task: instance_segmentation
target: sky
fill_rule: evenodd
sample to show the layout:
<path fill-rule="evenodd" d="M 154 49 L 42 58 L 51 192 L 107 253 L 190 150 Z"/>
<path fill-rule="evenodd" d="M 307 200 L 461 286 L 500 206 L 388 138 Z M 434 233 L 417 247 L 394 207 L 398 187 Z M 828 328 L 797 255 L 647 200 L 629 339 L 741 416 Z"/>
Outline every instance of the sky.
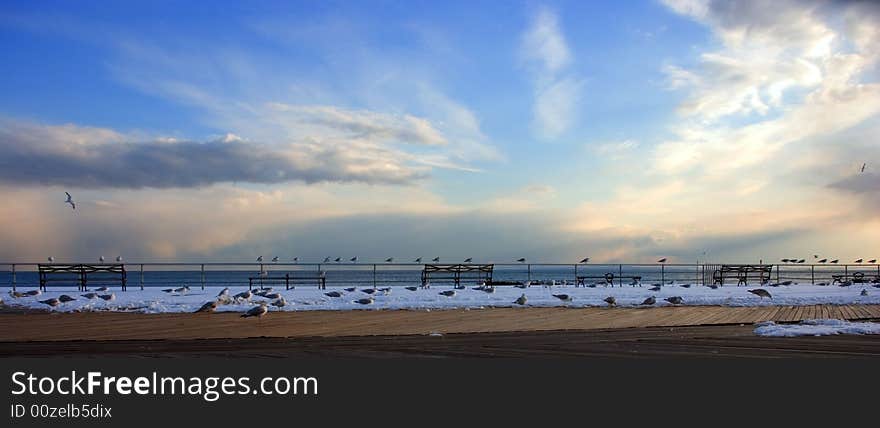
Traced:
<path fill-rule="evenodd" d="M 0 5 L 0 217 L 0 261 L 93 260 L 100 255 L 145 261 L 249 261 L 260 255 L 308 261 L 357 256 L 362 262 L 440 256 L 443 260 L 573 262 L 589 256 L 593 262 L 711 261 L 752 262 L 782 258 L 879 258 L 880 246 L 880 5 L 866 1 L 784 1 L 647 0 L 627 2 L 537 1 L 181 2 L 8 1 Z M 65 190 L 73 195 L 76 210 L 65 204 Z"/>

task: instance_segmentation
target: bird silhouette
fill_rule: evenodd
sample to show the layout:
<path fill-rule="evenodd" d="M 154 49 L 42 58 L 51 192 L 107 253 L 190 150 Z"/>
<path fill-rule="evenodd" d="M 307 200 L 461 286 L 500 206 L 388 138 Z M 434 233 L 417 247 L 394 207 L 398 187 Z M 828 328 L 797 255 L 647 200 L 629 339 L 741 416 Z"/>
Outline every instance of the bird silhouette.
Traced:
<path fill-rule="evenodd" d="M 350 258 L 350 262 L 355 263 L 357 263 L 358 259 L 358 257 L 357 256 Z"/>
<path fill-rule="evenodd" d="M 393 262 L 393 257 L 390 257 L 385 260 L 386 263 L 390 263 Z"/>
<path fill-rule="evenodd" d="M 329 263 L 330 261 L 330 257 L 325 257 L 325 260 L 324 258 L 323 263 Z"/>
<path fill-rule="evenodd" d="M 667 260 L 667 258 L 662 258 L 658 260 L 657 263 L 665 263 Z"/>
<path fill-rule="evenodd" d="M 860 169 L 860 173 L 864 173 L 866 167 L 866 163 L 863 163 L 863 164 Z"/>
<path fill-rule="evenodd" d="M 464 263 L 470 263 L 472 262 L 472 258 L 466 258 L 464 261 Z"/>
<path fill-rule="evenodd" d="M 523 263 L 527 260 L 524 258 L 520 258 L 516 260 L 519 261 L 517 262 Z"/>
<path fill-rule="evenodd" d="M 405 290 L 412 291 L 417 291 L 418 289 L 418 287 L 414 286 L 408 286 L 403 288 L 407 289 Z"/>
<path fill-rule="evenodd" d="M 835 259 L 833 260 L 829 263 L 836 264 L 839 262 L 839 259 Z"/>
<path fill-rule="evenodd" d="M 334 261 L 338 263 L 342 262 L 341 261 L 341 257 L 337 257 Z"/>
<path fill-rule="evenodd" d="M 789 259 L 785 258 L 781 259 L 781 262 L 784 263 L 788 263 L 789 261 Z"/>
<path fill-rule="evenodd" d="M 294 263 L 298 262 L 298 257 L 294 257 L 292 260 Z"/>
<path fill-rule="evenodd" d="M 48 262 L 52 263 L 55 260 L 54 257 L 51 256 L 47 258 Z"/>
<path fill-rule="evenodd" d="M 65 202 L 65 203 L 70 204 L 73 210 L 77 209 L 76 208 L 75 202 L 73 200 L 71 195 L 67 192 L 65 192 L 67 198 Z"/>
<path fill-rule="evenodd" d="M 103 263 L 105 261 L 105 257 L 104 256 L 100 256 L 99 258 L 99 262 Z"/>
<path fill-rule="evenodd" d="M 436 257 L 431 260 L 436 263 L 440 261 L 440 258 L 438 257 Z"/>
<path fill-rule="evenodd" d="M 280 257 L 277 256 L 273 257 L 272 262 L 278 262 L 279 258 Z"/>
<path fill-rule="evenodd" d="M 878 259 L 872 259 L 867 261 L 869 262 L 867 263 L 872 264 L 876 264 L 877 260 Z"/>
<path fill-rule="evenodd" d="M 263 256 L 258 256 L 256 259 L 257 262 L 262 262 L 263 260 Z"/>
<path fill-rule="evenodd" d="M 858 259 L 854 261 L 854 263 L 858 263 L 859 264 L 863 262 L 863 259 L 861 258 Z"/>
<path fill-rule="evenodd" d="M 805 259 L 801 259 L 796 262 L 799 264 L 803 264 L 805 261 Z"/>
<path fill-rule="evenodd" d="M 419 257 L 414 260 L 414 263 L 422 263 L 422 259 L 423 258 Z"/>
<path fill-rule="evenodd" d="M 615 297 L 611 296 L 609 296 L 602 300 L 605 302 L 610 306 L 614 306 L 616 304 L 616 300 Z"/>
<path fill-rule="evenodd" d="M 588 263 L 590 259 L 591 258 L 587 257 L 583 259 L 578 263 Z"/>
<path fill-rule="evenodd" d="M 827 262 L 827 258 L 824 258 L 820 260 L 817 262 L 823 264 Z"/>

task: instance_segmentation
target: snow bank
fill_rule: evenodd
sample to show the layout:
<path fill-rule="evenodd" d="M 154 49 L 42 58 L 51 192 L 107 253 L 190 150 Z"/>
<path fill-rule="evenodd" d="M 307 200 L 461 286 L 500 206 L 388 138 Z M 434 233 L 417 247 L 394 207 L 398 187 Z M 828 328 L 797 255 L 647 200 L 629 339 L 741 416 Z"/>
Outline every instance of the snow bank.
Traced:
<path fill-rule="evenodd" d="M 815 320 L 805 320 L 797 324 L 777 324 L 773 321 L 769 321 L 757 324 L 754 334 L 761 336 L 782 337 L 809 336 L 816 336 L 846 334 L 880 334 L 880 323 L 862 322 L 852 322 L 844 320 L 832 319 L 817 319 Z"/>

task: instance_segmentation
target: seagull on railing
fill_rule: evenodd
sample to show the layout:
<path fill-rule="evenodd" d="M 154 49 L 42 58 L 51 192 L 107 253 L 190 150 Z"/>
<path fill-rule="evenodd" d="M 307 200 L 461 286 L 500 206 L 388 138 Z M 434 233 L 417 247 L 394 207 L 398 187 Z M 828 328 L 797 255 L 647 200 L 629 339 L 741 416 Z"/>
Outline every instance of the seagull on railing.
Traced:
<path fill-rule="evenodd" d="M 785 263 L 789 263 L 790 260 L 786 258 L 784 258 L 780 260 L 782 261 L 780 262 Z"/>
<path fill-rule="evenodd" d="M 330 261 L 330 257 L 325 257 L 324 261 L 322 262 L 326 263 L 329 263 Z"/>
<path fill-rule="evenodd" d="M 440 260 L 440 258 L 438 257 L 436 257 L 432 259 L 433 262 L 438 263 Z"/>
<path fill-rule="evenodd" d="M 46 259 L 51 263 L 54 262 L 55 258 L 54 260 L 54 257 L 50 256 Z"/>
<path fill-rule="evenodd" d="M 805 263 L 805 259 L 801 259 L 797 261 L 798 264 L 802 264 Z"/>
<path fill-rule="evenodd" d="M 341 261 L 341 257 L 337 257 L 334 261 L 337 263 L 340 263 Z"/>
<path fill-rule="evenodd" d="M 262 262 L 263 260 L 263 256 L 260 256 L 256 258 L 257 263 L 258 262 Z"/>
<path fill-rule="evenodd" d="M 833 260 L 829 263 L 836 264 L 839 262 L 839 259 L 835 259 Z"/>
<path fill-rule="evenodd" d="M 657 263 L 661 263 L 661 264 L 666 262 L 667 260 L 667 258 L 662 258 L 658 260 Z"/>
<path fill-rule="evenodd" d="M 393 257 L 390 257 L 386 259 L 385 260 L 386 263 L 390 263 L 393 262 Z"/>
<path fill-rule="evenodd" d="M 860 258 L 856 260 L 855 259 L 854 263 L 860 264 L 864 261 L 862 260 L 864 259 Z"/>
<path fill-rule="evenodd" d="M 74 201 L 73 200 L 71 195 L 67 192 L 65 192 L 67 197 L 65 203 L 70 204 L 73 210 L 74 209 L 75 211 L 76 206 Z"/>
<path fill-rule="evenodd" d="M 872 259 L 867 261 L 869 262 L 867 263 L 872 264 L 876 264 L 877 260 L 878 259 Z"/>
<path fill-rule="evenodd" d="M 518 262 L 523 263 L 526 261 L 526 258 L 521 258 L 517 259 Z"/>
<path fill-rule="evenodd" d="M 414 260 L 414 263 L 422 263 L 422 259 L 423 258 L 419 257 Z"/>
<path fill-rule="evenodd" d="M 105 261 L 105 257 L 103 256 L 99 256 L 99 262 L 103 263 Z"/>
<path fill-rule="evenodd" d="M 277 257 L 276 255 L 274 258 L 273 256 L 272 262 L 276 262 L 277 263 L 279 259 L 278 255 Z"/>
<path fill-rule="evenodd" d="M 579 262 L 580 264 L 587 263 L 588 263 L 590 259 L 591 258 L 587 257 L 583 259 Z"/>
<path fill-rule="evenodd" d="M 470 263 L 472 262 L 472 258 L 466 258 L 463 263 Z"/>
<path fill-rule="evenodd" d="M 298 257 L 294 257 L 292 260 L 292 262 L 297 263 L 298 261 Z"/>
<path fill-rule="evenodd" d="M 823 264 L 827 262 L 827 258 L 824 258 L 820 260 L 819 259 L 818 263 Z"/>

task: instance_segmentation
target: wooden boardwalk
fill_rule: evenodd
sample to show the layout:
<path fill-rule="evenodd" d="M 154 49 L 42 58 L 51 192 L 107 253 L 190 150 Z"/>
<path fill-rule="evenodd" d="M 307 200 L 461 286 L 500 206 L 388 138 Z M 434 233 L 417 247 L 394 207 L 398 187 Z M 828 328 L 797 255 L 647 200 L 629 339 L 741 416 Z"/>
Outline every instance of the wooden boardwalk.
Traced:
<path fill-rule="evenodd" d="M 49 341 L 93 341 L 175 339 L 225 339 L 261 337 L 315 337 L 423 335 L 433 333 L 483 333 L 527 331 L 616 329 L 635 327 L 654 327 L 751 324 L 763 321 L 792 322 L 806 319 L 827 318 L 858 320 L 880 320 L 880 305 L 815 305 L 807 306 L 723 307 L 717 306 L 691 306 L 648 308 L 489 308 L 485 309 L 416 311 L 412 310 L 376 310 L 273 312 L 261 319 L 242 318 L 236 313 L 194 314 L 141 314 L 106 312 L 78 313 L 0 313 L 0 342 Z"/>

